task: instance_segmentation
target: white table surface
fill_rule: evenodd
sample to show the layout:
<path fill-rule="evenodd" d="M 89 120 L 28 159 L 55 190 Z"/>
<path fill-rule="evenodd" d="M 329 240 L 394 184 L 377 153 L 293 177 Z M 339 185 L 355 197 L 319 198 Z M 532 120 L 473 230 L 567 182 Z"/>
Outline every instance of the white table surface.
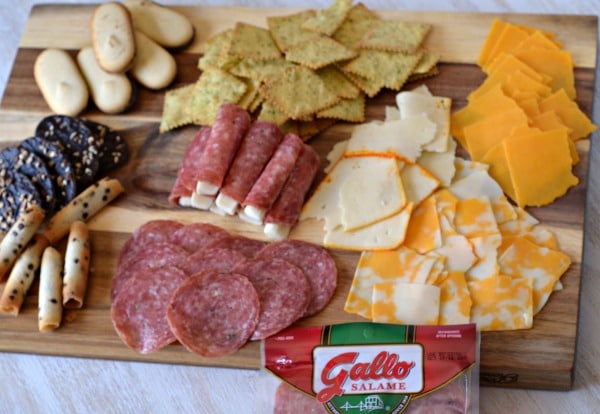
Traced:
<path fill-rule="evenodd" d="M 254 371 L 114 361 L 0 353 L 0 413 L 120 413 L 262 413 L 261 398 L 264 394 L 264 374 Z M 565 392 L 509 389 L 482 387 L 480 393 L 480 413 L 600 413 L 600 256 L 596 253 L 600 246 L 600 227 L 595 212 L 600 200 L 598 178 L 591 176 L 589 182 L 586 250 L 584 262 L 575 376 L 573 390 Z M 412 10 L 578 14 L 600 15 L 600 1 L 596 0 L 421 0 L 362 0 L 368 7 L 376 9 L 394 8 Z M 0 0 L 0 97 L 3 94 L 26 20 L 32 5 L 49 1 L 31 0 Z M 282 6 L 325 7 L 330 4 L 330 0 L 307 0 L 300 2 L 289 0 L 160 0 L 161 4 L 200 5 Z M 100 3 L 102 0 L 57 0 L 52 3 Z M 600 162 L 598 145 L 592 145 L 591 164 Z M 595 123 L 600 123 L 597 95 L 594 106 L 596 110 Z"/>

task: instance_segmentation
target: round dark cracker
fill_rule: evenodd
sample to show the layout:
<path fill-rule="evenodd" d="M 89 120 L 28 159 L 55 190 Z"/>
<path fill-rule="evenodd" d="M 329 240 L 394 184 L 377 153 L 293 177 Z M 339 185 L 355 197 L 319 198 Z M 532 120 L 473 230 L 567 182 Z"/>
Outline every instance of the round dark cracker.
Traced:
<path fill-rule="evenodd" d="M 88 119 L 82 119 L 91 131 L 96 141 L 96 146 L 98 147 L 99 167 L 98 175 L 102 176 L 115 169 L 123 165 L 128 161 L 130 154 L 128 145 L 124 138 L 116 131 L 105 125 Z"/>
<path fill-rule="evenodd" d="M 62 146 L 63 149 L 70 159 L 75 171 L 75 177 L 77 184 L 80 189 L 86 188 L 96 180 L 99 167 L 99 151 L 95 141 L 94 135 L 88 126 L 80 119 L 65 115 L 51 115 L 42 119 L 36 127 L 35 135 L 46 139 Z"/>
<path fill-rule="evenodd" d="M 31 205 L 35 204 L 41 207 L 42 205 L 41 198 L 33 182 L 26 176 L 16 171 L 0 169 L 0 216 L 2 219 L 0 222 L 0 233 L 5 233 L 12 225 L 18 217 L 21 211 Z"/>
<path fill-rule="evenodd" d="M 56 207 L 61 207 L 65 205 L 75 197 L 77 193 L 77 188 L 74 169 L 69 158 L 64 152 L 61 146 L 54 143 L 43 138 L 34 136 L 26 139 L 20 143 L 20 147 L 24 148 L 38 155 L 41 159 L 45 161 L 56 189 Z"/>
<path fill-rule="evenodd" d="M 48 211 L 53 211 L 55 204 L 55 187 L 47 165 L 36 153 L 22 147 L 9 147 L 0 151 L 0 169 L 11 169 L 19 172 L 28 177 L 36 187 L 40 195 L 43 208 Z"/>

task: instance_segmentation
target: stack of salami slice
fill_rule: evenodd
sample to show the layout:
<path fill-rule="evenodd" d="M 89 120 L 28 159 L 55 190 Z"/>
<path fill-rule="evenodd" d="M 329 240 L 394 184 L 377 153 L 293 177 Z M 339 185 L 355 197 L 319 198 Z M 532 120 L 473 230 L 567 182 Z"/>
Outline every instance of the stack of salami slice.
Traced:
<path fill-rule="evenodd" d="M 111 315 L 116 332 L 127 346 L 140 353 L 152 353 L 177 340 L 190 351 L 205 357 L 217 357 L 234 353 L 248 341 L 263 339 L 278 332 L 304 317 L 314 315 L 325 307 L 332 297 L 337 285 L 337 270 L 335 262 L 326 250 L 320 246 L 297 240 L 266 242 L 232 234 L 221 228 L 207 223 L 184 224 L 171 220 L 153 220 L 138 228 L 126 242 L 120 254 L 111 289 L 112 308 Z"/>
<path fill-rule="evenodd" d="M 90 120 L 61 115 L 51 115 L 42 119 L 38 124 L 33 136 L 23 140 L 17 145 L 5 148 L 0 153 L 0 234 L 6 231 L 12 225 L 23 209 L 32 204 L 40 206 L 48 215 L 64 206 L 78 194 L 109 172 L 125 163 L 130 156 L 126 141 L 118 133 L 107 126 Z"/>
<path fill-rule="evenodd" d="M 238 215 L 241 219 L 259 225 L 264 225 L 265 234 L 272 239 L 284 239 L 298 220 L 301 208 L 316 176 L 320 163 L 320 158 L 314 149 L 292 133 L 284 134 L 277 124 L 261 121 L 251 121 L 249 114 L 243 109 L 233 104 L 223 104 L 212 127 L 202 127 L 187 149 L 169 198 L 170 203 L 207 210 L 224 215 Z"/>

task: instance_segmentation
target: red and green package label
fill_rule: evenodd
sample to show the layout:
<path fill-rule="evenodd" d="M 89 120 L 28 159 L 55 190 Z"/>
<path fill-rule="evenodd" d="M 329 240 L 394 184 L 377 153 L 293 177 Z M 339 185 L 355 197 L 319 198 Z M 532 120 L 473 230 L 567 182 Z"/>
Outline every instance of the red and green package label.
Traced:
<path fill-rule="evenodd" d="M 374 414 L 411 412 L 407 408 L 412 402 L 436 392 L 470 370 L 476 363 L 478 344 L 478 335 L 474 324 L 442 326 L 411 326 L 362 322 L 316 327 L 300 327 L 290 328 L 264 341 L 265 368 L 301 392 L 313 397 L 331 413 L 361 413 L 368 412 Z M 462 396 L 457 404 L 466 406 L 465 387 L 461 387 Z"/>

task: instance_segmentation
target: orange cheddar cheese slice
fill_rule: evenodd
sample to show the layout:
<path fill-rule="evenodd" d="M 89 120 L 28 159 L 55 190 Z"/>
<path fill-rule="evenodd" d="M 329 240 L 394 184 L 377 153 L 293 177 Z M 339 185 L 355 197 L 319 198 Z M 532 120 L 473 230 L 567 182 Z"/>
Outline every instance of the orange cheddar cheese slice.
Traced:
<path fill-rule="evenodd" d="M 515 239 L 511 245 L 507 248 L 499 259 L 500 271 L 504 274 L 512 276 L 514 278 L 523 278 L 530 279 L 533 284 L 533 311 L 535 315 L 540 311 L 547 301 L 557 282 L 565 271 L 569 268 L 571 261 L 567 255 L 559 251 L 538 245 L 524 237 Z"/>
<path fill-rule="evenodd" d="M 471 322 L 475 322 L 481 331 L 493 331 L 527 329 L 533 327 L 533 304 L 532 281 L 524 278 L 514 278 L 501 274 L 488 279 L 467 282 L 473 303 L 471 310 Z"/>
<path fill-rule="evenodd" d="M 520 206 L 540 206 L 551 203 L 557 198 L 565 194 L 569 188 L 577 184 L 579 180 L 572 172 L 572 159 L 570 155 L 569 139 L 564 130 L 552 130 L 509 139 L 504 142 L 506 159 L 510 173 L 515 194 L 515 202 Z"/>
<path fill-rule="evenodd" d="M 500 19 L 496 18 L 492 22 L 490 29 L 483 45 L 477 60 L 477 64 L 481 67 L 487 66 L 492 59 L 494 49 L 496 48 L 496 44 L 497 40 L 504 30 L 509 24 Z"/>
<path fill-rule="evenodd" d="M 515 102 L 515 108 L 506 111 L 490 115 L 464 128 L 464 134 L 467 147 L 472 160 L 476 161 L 480 161 L 490 148 L 498 144 L 516 128 L 523 126 L 528 126 L 528 119 L 526 114 Z"/>
<path fill-rule="evenodd" d="M 516 198 L 512 182 L 512 179 L 506 157 L 504 141 L 489 149 L 487 153 L 482 157 L 481 162 L 482 162 L 490 165 L 489 172 L 490 176 L 500 185 L 506 195 L 513 200 Z"/>
<path fill-rule="evenodd" d="M 553 111 L 560 117 L 563 122 L 571 131 L 569 135 L 573 140 L 581 139 L 586 137 L 597 128 L 590 120 L 580 109 L 575 102 L 570 99 L 564 89 L 560 89 L 548 97 L 540 101 L 540 109 L 542 112 Z"/>
<path fill-rule="evenodd" d="M 563 50 L 540 48 L 531 48 L 533 49 L 522 50 L 513 52 L 516 57 L 534 69 L 537 73 L 545 75 L 551 79 L 549 86 L 550 86 L 552 91 L 557 91 L 563 89 L 570 99 L 574 100 L 576 96 L 574 77 L 574 66 L 570 52 Z"/>
<path fill-rule="evenodd" d="M 485 69 L 496 61 L 501 56 L 506 52 L 511 50 L 516 45 L 525 40 L 530 35 L 527 31 L 515 25 L 510 24 L 506 24 L 498 35 L 496 39 L 492 39 L 493 45 L 487 59 L 487 64 L 480 65 Z"/>

